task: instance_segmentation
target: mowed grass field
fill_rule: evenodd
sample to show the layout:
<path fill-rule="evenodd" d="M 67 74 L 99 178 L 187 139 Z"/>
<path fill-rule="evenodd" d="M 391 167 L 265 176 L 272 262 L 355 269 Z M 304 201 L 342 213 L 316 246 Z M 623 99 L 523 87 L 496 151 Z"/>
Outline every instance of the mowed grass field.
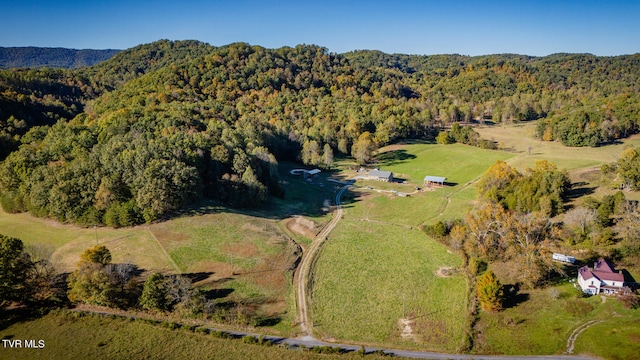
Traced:
<path fill-rule="evenodd" d="M 446 177 L 447 186 L 428 189 L 406 197 L 400 197 L 368 191 L 371 194 L 360 212 L 353 212 L 349 215 L 371 220 L 415 226 L 432 223 L 438 220 L 460 218 L 472 207 L 476 194 L 474 183 L 492 165 L 497 161 L 510 159 L 514 155 L 503 151 L 487 150 L 460 144 L 445 145 L 433 144 L 404 144 L 380 149 L 378 156 L 380 169 L 393 171 L 394 177 L 403 179 L 412 185 L 407 189 L 399 184 L 395 185 L 398 191 L 409 192 L 414 190 L 416 186 L 423 188 L 423 180 L 426 175 Z M 374 181 L 358 181 L 356 184 L 378 188 L 387 184 Z"/>
<path fill-rule="evenodd" d="M 441 267 L 458 268 L 461 264 L 461 259 L 417 230 L 410 230 L 400 226 L 390 226 L 343 219 L 325 244 L 313 270 L 312 289 L 312 316 L 315 329 L 322 338 L 344 339 L 365 343 L 379 343 L 443 351 L 456 351 L 463 345 L 466 321 L 467 287 L 465 276 L 458 274 L 448 277 L 440 277 L 436 274 Z M 399 321 L 404 317 L 412 320 L 411 329 L 413 336 L 404 339 Z M 346 211 L 358 211 L 358 205 Z"/>
<path fill-rule="evenodd" d="M 558 142 L 547 142 L 534 138 L 536 121 L 521 124 L 509 126 L 499 126 L 476 128 L 483 138 L 494 140 L 515 155 L 506 162 L 520 170 L 534 166 L 536 160 L 546 160 L 556 164 L 559 169 L 568 171 L 571 180 L 580 187 L 594 189 L 593 195 L 597 198 L 616 192 L 612 185 L 614 176 L 604 179 L 600 171 L 601 165 L 615 162 L 626 147 L 640 147 L 640 133 L 625 139 L 621 139 L 619 143 L 594 148 L 590 147 L 567 147 Z M 625 192 L 626 199 L 640 201 L 640 192 Z"/>

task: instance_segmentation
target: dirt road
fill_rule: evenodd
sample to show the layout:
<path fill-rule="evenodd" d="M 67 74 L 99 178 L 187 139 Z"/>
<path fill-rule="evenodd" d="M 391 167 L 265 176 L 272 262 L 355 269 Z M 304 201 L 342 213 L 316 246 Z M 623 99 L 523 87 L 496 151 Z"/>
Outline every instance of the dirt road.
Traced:
<path fill-rule="evenodd" d="M 312 243 L 304 252 L 300 265 L 297 270 L 295 285 L 297 289 L 298 320 L 302 334 L 306 336 L 311 336 L 313 324 L 309 317 L 308 307 L 309 303 L 308 294 L 309 277 L 312 266 L 322 245 L 327 238 L 329 234 L 338 223 L 342 216 L 342 209 L 340 201 L 341 197 L 346 190 L 350 187 L 353 182 L 351 182 L 340 189 L 335 198 L 336 209 L 330 222 L 317 234 Z"/>

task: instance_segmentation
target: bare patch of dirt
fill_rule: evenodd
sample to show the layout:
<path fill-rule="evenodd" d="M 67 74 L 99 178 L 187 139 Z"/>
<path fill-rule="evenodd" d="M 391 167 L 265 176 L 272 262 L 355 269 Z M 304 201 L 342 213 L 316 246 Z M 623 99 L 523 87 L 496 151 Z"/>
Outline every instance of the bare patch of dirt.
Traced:
<path fill-rule="evenodd" d="M 218 286 L 222 283 L 230 279 L 234 276 L 233 271 L 231 265 L 227 263 L 217 262 L 200 262 L 195 264 L 194 268 L 203 273 L 211 273 L 208 277 L 199 281 L 193 283 L 194 286 L 209 286 L 214 287 Z"/>
<path fill-rule="evenodd" d="M 184 241 L 189 239 L 188 235 L 180 233 L 175 232 L 168 228 L 165 222 L 160 224 L 156 225 L 149 228 L 151 232 L 156 238 L 160 243 L 164 245 L 174 241 Z"/>
<path fill-rule="evenodd" d="M 275 235 L 268 239 L 268 244 L 279 249 L 275 254 L 269 255 L 262 253 L 258 247 L 252 244 L 240 244 L 223 247 L 222 250 L 243 257 L 250 257 L 257 260 L 257 264 L 249 269 L 241 269 L 224 262 L 201 262 L 192 267 L 198 272 L 211 273 L 208 277 L 193 284 L 215 291 L 223 292 L 228 289 L 228 285 L 224 285 L 229 281 L 236 280 L 248 281 L 256 285 L 261 295 L 257 299 L 253 299 L 243 305 L 253 313 L 268 317 L 278 317 L 287 311 L 286 295 L 287 296 L 287 285 L 291 282 L 291 275 L 299 260 L 302 252 L 300 246 L 288 237 Z M 222 296 L 228 296 L 236 301 L 243 299 L 235 299 L 235 294 L 231 292 Z"/>
<path fill-rule="evenodd" d="M 245 243 L 241 244 L 228 245 L 221 248 L 224 252 L 232 254 L 235 256 L 245 257 L 247 258 L 254 257 L 258 252 L 258 247 L 251 243 Z"/>
<path fill-rule="evenodd" d="M 405 318 L 401 318 L 398 322 L 398 325 L 401 331 L 400 336 L 403 340 L 409 340 L 416 341 L 416 337 L 414 333 L 413 328 L 415 321 L 410 319 Z"/>
<path fill-rule="evenodd" d="M 440 267 L 436 272 L 436 276 L 443 278 L 445 278 L 452 277 L 455 273 L 456 272 L 454 268 L 452 267 Z"/>
<path fill-rule="evenodd" d="M 287 229 L 293 233 L 298 234 L 304 236 L 308 238 L 314 238 L 318 231 L 317 225 L 312 221 L 308 219 L 301 216 L 294 216 L 284 222 Z"/>
<path fill-rule="evenodd" d="M 602 176 L 601 171 L 599 167 L 581 169 L 573 171 L 570 175 L 572 182 L 579 182 L 583 181 L 590 182 L 598 181 Z"/>
<path fill-rule="evenodd" d="M 269 230 L 265 226 L 259 227 L 261 226 L 257 226 L 251 223 L 245 223 L 242 227 L 241 229 L 246 231 L 250 231 L 259 233 L 268 231 Z"/>

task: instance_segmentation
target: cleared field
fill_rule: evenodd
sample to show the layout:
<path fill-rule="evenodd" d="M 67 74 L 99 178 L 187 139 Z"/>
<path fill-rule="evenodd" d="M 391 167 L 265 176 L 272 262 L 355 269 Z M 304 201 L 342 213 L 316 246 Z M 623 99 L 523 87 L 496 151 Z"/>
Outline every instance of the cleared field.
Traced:
<path fill-rule="evenodd" d="M 273 319 L 276 324 L 280 323 L 284 317 L 289 316 L 287 302 L 293 270 L 300 251 L 299 246 L 286 235 L 276 220 L 255 217 L 242 214 L 216 213 L 178 218 L 169 221 L 152 225 L 149 229 L 183 273 L 197 274 L 198 285 L 222 295 L 223 301 L 231 300 L 248 305 L 259 317 Z M 288 331 L 287 324 L 282 323 L 279 330 Z"/>
<path fill-rule="evenodd" d="M 18 214 L 8 214 L 0 209 L 0 233 L 9 236 L 20 238 L 31 252 L 50 258 L 57 271 L 66 272 L 75 270 L 81 254 L 84 250 L 97 244 L 104 245 L 110 249 L 114 262 L 127 262 L 132 263 L 144 270 L 167 271 L 176 271 L 170 259 L 149 231 L 149 226 L 141 226 L 123 229 L 116 229 L 101 227 L 95 229 L 61 224 L 51 220 L 36 218 L 26 213 Z"/>
<path fill-rule="evenodd" d="M 324 245 L 313 272 L 312 289 L 312 316 L 316 333 L 325 338 L 335 338 L 367 343 L 382 343 L 425 348 L 441 351 L 456 351 L 463 345 L 466 307 L 466 280 L 461 274 L 441 278 L 437 274 L 441 267 L 457 268 L 462 263 L 458 256 L 448 253 L 445 247 L 428 238 L 421 231 L 409 230 L 401 226 L 390 226 L 356 221 L 342 220 L 331 235 L 331 239 Z M 348 213 L 361 211 L 360 204 L 344 211 Z M 399 323 L 403 317 L 410 320 L 406 328 Z"/>
<path fill-rule="evenodd" d="M 514 156 L 513 154 L 496 150 L 487 150 L 461 144 L 442 145 L 438 144 L 400 144 L 380 149 L 376 158 L 381 169 L 392 171 L 395 177 L 405 179 L 409 182 L 421 186 L 426 175 L 447 177 L 447 182 L 457 186 L 466 184 L 482 174 L 497 160 L 505 160 Z"/>
<path fill-rule="evenodd" d="M 398 144 L 379 150 L 377 158 L 380 169 L 392 171 L 395 177 L 407 181 L 408 185 L 359 180 L 345 202 L 343 218 L 322 250 L 313 272 L 312 297 L 314 328 L 320 336 L 370 343 L 379 343 L 426 348 L 438 351 L 458 351 L 463 347 L 468 320 L 466 316 L 467 302 L 467 284 L 464 275 L 454 273 L 448 277 L 437 276 L 439 269 L 457 269 L 462 263 L 460 258 L 418 230 L 416 226 L 442 219 L 461 217 L 472 207 L 475 196 L 474 181 L 496 161 L 509 159 L 513 154 L 500 151 L 485 150 L 459 144 L 451 145 L 419 144 Z M 447 177 L 448 186 L 414 192 L 416 186 L 423 188 L 423 178 L 427 175 Z M 389 189 L 412 194 L 407 197 L 394 196 Z M 355 171 L 344 170 L 350 176 L 356 176 Z M 400 322 L 402 318 L 408 319 L 404 324 Z"/>
<path fill-rule="evenodd" d="M 640 328 L 637 310 L 624 309 L 614 297 L 608 297 L 603 299 L 599 296 L 584 298 L 576 297 L 577 292 L 570 283 L 540 290 L 522 292 L 520 299 L 524 301 L 499 313 L 489 314 L 482 312 L 476 327 L 475 351 L 479 353 L 523 355 L 552 354 L 562 355 L 566 350 L 567 340 L 575 328 L 591 320 L 602 321 L 589 328 L 579 335 L 575 344 L 574 354 L 587 354 L 610 359 L 636 359 L 639 350 Z"/>
<path fill-rule="evenodd" d="M 475 130 L 484 138 L 496 141 L 504 148 L 509 149 L 516 155 L 508 162 L 513 166 L 520 168 L 531 167 L 538 160 L 544 159 L 555 163 L 561 169 L 566 169 L 570 171 L 576 169 L 597 166 L 602 164 L 616 161 L 619 155 L 626 146 L 640 146 L 640 135 L 635 135 L 627 139 L 623 139 L 620 143 L 595 148 L 587 147 L 567 147 L 558 142 L 547 142 L 534 138 L 536 122 L 532 122 L 513 126 L 499 126 L 476 128 Z"/>
<path fill-rule="evenodd" d="M 181 272 L 194 272 L 209 271 L 212 264 L 226 264 L 235 271 L 248 270 L 263 264 L 266 258 L 279 255 L 289 246 L 289 240 L 275 221 L 241 214 L 217 213 L 204 215 L 182 217 L 151 225 L 150 230 L 177 265 Z"/>
<path fill-rule="evenodd" d="M 379 165 L 382 169 L 392 171 L 397 178 L 405 179 L 411 186 L 399 184 L 392 185 L 373 181 L 358 181 L 356 184 L 376 188 L 384 186 L 393 187 L 398 191 L 409 192 L 414 190 L 416 186 L 423 188 L 423 180 L 426 175 L 447 177 L 446 187 L 429 189 L 413 194 L 408 197 L 399 197 L 386 193 L 378 193 L 374 191 L 362 191 L 364 204 L 359 212 L 352 212 L 347 216 L 376 221 L 414 226 L 443 219 L 460 218 L 471 208 L 475 199 L 475 189 L 472 184 L 492 165 L 498 160 L 507 160 L 514 155 L 501 151 L 486 150 L 459 144 L 448 145 L 428 144 L 407 144 L 403 145 L 394 145 L 380 150 L 378 155 Z"/>
<path fill-rule="evenodd" d="M 69 272 L 75 270 L 81 254 L 85 249 L 98 244 L 105 245 L 111 251 L 114 263 L 125 262 L 135 264 L 142 270 L 189 274 L 196 284 L 207 290 L 219 301 L 232 301 L 246 305 L 246 310 L 261 318 L 271 319 L 271 324 L 285 332 L 290 331 L 287 308 L 292 270 L 300 249 L 285 233 L 277 219 L 260 218 L 243 214 L 224 212 L 225 208 L 210 209 L 210 214 L 185 216 L 162 222 L 130 228 L 118 229 L 99 227 L 95 229 L 60 224 L 54 221 L 36 218 L 28 214 L 9 214 L 0 211 L 0 233 L 22 239 L 29 251 L 50 259 L 58 272 Z"/>
<path fill-rule="evenodd" d="M 640 319 L 636 317 L 612 318 L 607 315 L 603 322 L 598 323 L 584 331 L 579 337 L 575 345 L 575 352 L 586 353 L 609 359 L 626 359 L 630 360 L 637 359 L 640 352 Z M 613 306 L 615 312 L 619 310 Z"/>

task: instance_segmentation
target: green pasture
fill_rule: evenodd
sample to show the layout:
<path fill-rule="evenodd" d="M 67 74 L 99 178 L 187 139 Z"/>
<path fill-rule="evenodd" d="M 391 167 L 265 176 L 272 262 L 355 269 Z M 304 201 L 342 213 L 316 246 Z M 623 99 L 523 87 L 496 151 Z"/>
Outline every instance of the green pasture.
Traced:
<path fill-rule="evenodd" d="M 498 160 L 506 160 L 514 156 L 513 154 L 496 150 L 487 150 L 461 144 L 442 145 L 438 144 L 417 144 L 395 145 L 391 149 L 385 148 L 380 149 L 377 156 L 378 164 L 382 170 L 388 170 L 394 172 L 394 177 L 406 179 L 409 183 L 422 186 L 425 175 L 447 177 L 447 183 L 453 184 L 454 191 L 457 186 L 463 186 L 481 175 Z"/>
<path fill-rule="evenodd" d="M 163 222 L 129 228 L 115 229 L 105 227 L 87 228 L 61 224 L 50 220 L 36 218 L 28 214 L 9 214 L 0 211 L 0 233 L 22 239 L 29 252 L 38 256 L 49 258 L 58 272 L 70 272 L 76 269 L 81 254 L 84 250 L 97 244 L 105 245 L 111 251 L 114 263 L 126 262 L 137 265 L 141 270 L 198 274 L 198 280 L 207 280 L 202 283 L 205 289 L 223 290 L 223 300 L 231 300 L 252 305 L 258 316 L 287 316 L 287 299 L 291 290 L 288 284 L 291 272 L 290 268 L 295 258 L 293 243 L 289 242 L 277 219 L 261 218 L 239 213 L 224 212 L 224 208 L 218 207 L 207 213 L 179 217 Z M 289 331 L 286 325 L 276 324 L 279 331 Z"/>
<path fill-rule="evenodd" d="M 567 341 L 574 329 L 591 320 L 602 321 L 579 334 L 575 344 L 574 353 L 592 355 L 609 359 L 635 359 L 640 348 L 639 342 L 640 336 L 640 315 L 637 310 L 624 309 L 614 297 L 604 297 L 596 296 L 584 298 L 578 296 L 578 292 L 571 283 L 548 288 L 521 292 L 519 296 L 522 301 L 498 313 L 481 312 L 476 328 L 475 352 L 487 354 L 528 355 L 561 355 L 566 351 Z"/>
<path fill-rule="evenodd" d="M 619 306 L 612 305 L 610 306 L 601 306 L 607 310 L 612 309 L 609 313 L 603 310 L 604 316 L 598 316 L 603 321 L 587 329 L 580 335 L 575 345 L 575 352 L 590 354 L 608 359 L 637 359 L 640 352 L 640 317 L 638 314 L 632 315 L 623 315 L 623 317 L 609 316 L 618 313 L 629 314 L 629 310 L 619 309 Z"/>
<path fill-rule="evenodd" d="M 461 264 L 461 259 L 419 231 L 395 225 L 385 225 L 349 220 L 352 212 L 358 213 L 363 205 L 358 204 L 346 210 L 345 220 L 340 222 L 323 248 L 314 268 L 312 282 L 312 316 L 315 329 L 320 337 L 343 339 L 365 343 L 379 343 L 444 351 L 457 351 L 462 346 L 465 332 L 467 299 L 467 285 L 464 276 L 459 274 L 447 278 L 435 276 L 440 267 L 458 268 Z M 412 326 L 415 339 L 403 339 L 398 322 L 403 316 L 414 321 Z"/>
<path fill-rule="evenodd" d="M 196 272 L 206 270 L 206 264 L 217 262 L 228 264 L 238 270 L 246 270 L 257 266 L 266 256 L 274 255 L 283 250 L 282 244 L 286 244 L 286 237 L 275 221 L 242 214 L 222 213 L 180 217 L 164 222 L 151 225 L 150 230 L 162 245 L 177 265 L 181 272 Z"/>
<path fill-rule="evenodd" d="M 149 226 L 141 226 L 130 228 L 117 229 L 102 227 L 92 228 L 84 228 L 72 225 L 61 224 L 52 220 L 36 218 L 27 213 L 15 214 L 8 214 L 0 209 L 0 233 L 9 236 L 18 238 L 23 241 L 29 252 L 49 259 L 58 271 L 67 272 L 75 270 L 81 254 L 84 250 L 97 244 L 104 245 L 110 249 L 114 262 L 127 262 L 135 264 L 142 269 L 160 271 L 176 271 L 171 261 L 149 230 Z"/>
<path fill-rule="evenodd" d="M 561 169 L 573 170 L 581 168 L 599 166 L 604 163 L 614 162 L 626 146 L 640 146 L 640 135 L 635 135 L 627 139 L 622 139 L 620 143 L 593 148 L 589 147 L 567 147 L 558 142 L 545 142 L 534 137 L 536 122 L 529 122 L 523 124 L 508 126 L 501 126 L 483 127 L 474 129 L 484 138 L 497 141 L 501 147 L 510 150 L 515 156 L 508 161 L 511 165 L 521 169 L 534 166 L 535 161 L 544 159 L 554 163 Z"/>
<path fill-rule="evenodd" d="M 461 218 L 472 207 L 476 194 L 473 184 L 492 164 L 499 160 L 507 160 L 514 155 L 502 151 L 486 150 L 460 144 L 445 145 L 433 144 L 405 144 L 381 149 L 377 156 L 380 169 L 392 171 L 397 178 L 405 179 L 410 185 L 357 180 L 358 196 L 364 204 L 359 211 L 350 212 L 349 217 L 361 219 L 414 226 L 446 219 Z M 411 194 L 407 197 L 395 196 L 387 192 L 377 192 L 376 189 L 393 190 L 409 193 L 414 192 L 416 186 L 423 189 L 423 180 L 426 175 L 447 177 L 446 187 L 437 187 Z"/>
<path fill-rule="evenodd" d="M 0 323 L 0 337 L 15 340 L 44 340 L 45 346 L 41 349 L 22 348 L 18 349 L 0 348 L 0 358 L 13 359 L 121 359 L 125 360 L 136 359 L 246 359 L 345 359 L 362 358 L 355 353 L 338 355 L 315 354 L 311 352 L 290 350 L 277 346 L 269 346 L 244 343 L 242 339 L 222 339 L 203 332 L 184 329 L 171 329 L 163 324 L 156 324 L 142 320 L 132 320 L 107 316 L 75 314 L 61 311 L 39 318 L 17 323 L 8 323 L 4 318 Z M 367 358 L 375 359 L 379 356 L 368 355 Z"/>

